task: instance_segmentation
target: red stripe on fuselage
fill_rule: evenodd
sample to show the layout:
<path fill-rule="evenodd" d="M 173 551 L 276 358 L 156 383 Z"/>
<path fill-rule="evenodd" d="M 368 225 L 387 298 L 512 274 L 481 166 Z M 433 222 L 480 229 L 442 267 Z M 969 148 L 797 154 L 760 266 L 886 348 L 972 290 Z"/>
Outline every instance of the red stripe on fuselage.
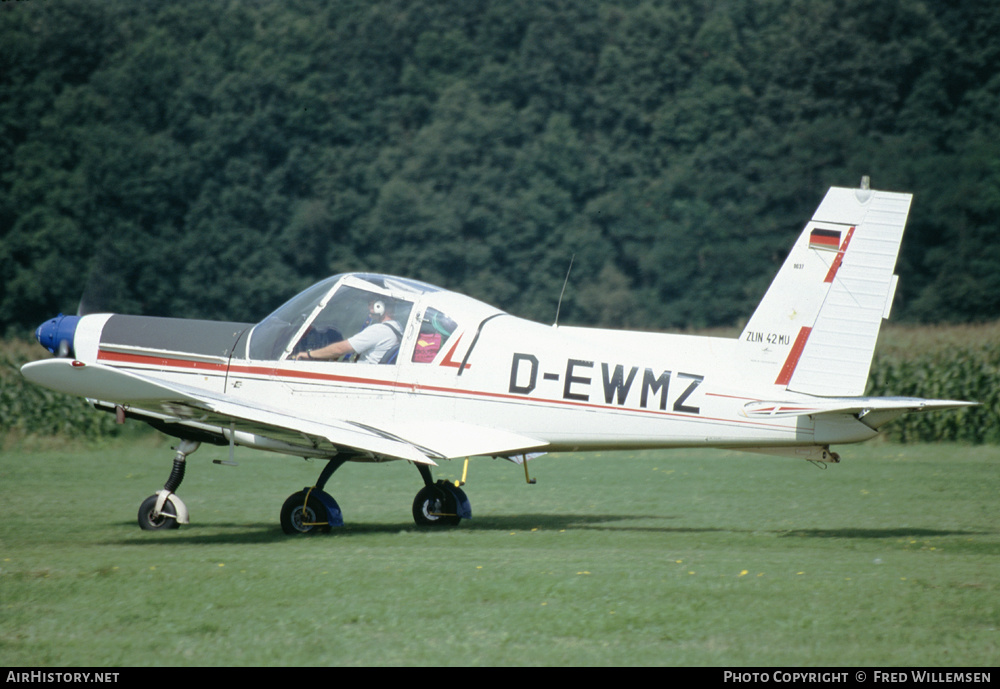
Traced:
<path fill-rule="evenodd" d="M 150 354 L 133 354 L 103 350 L 99 350 L 97 360 L 126 364 L 140 364 L 146 366 L 177 368 L 189 370 L 199 370 L 225 373 L 228 368 L 226 364 L 209 362 Z"/>
<path fill-rule="evenodd" d="M 490 399 L 498 401 L 582 408 L 687 419 L 692 421 L 715 422 L 762 427 L 788 428 L 784 425 L 732 418 L 720 418 L 672 412 L 655 409 L 620 407 L 595 403 L 546 398 L 534 398 L 521 395 L 399 382 L 392 380 L 319 373 L 312 371 L 284 369 L 268 366 L 246 366 L 221 364 L 157 355 L 130 354 L 101 350 L 98 354 L 98 360 L 118 363 L 178 369 L 188 372 L 193 372 L 232 373 L 282 379 L 294 379 L 319 383 L 335 383 L 384 387 L 407 392 L 467 396 L 473 398 Z M 729 396 L 705 392 L 706 396 L 728 397 Z"/>

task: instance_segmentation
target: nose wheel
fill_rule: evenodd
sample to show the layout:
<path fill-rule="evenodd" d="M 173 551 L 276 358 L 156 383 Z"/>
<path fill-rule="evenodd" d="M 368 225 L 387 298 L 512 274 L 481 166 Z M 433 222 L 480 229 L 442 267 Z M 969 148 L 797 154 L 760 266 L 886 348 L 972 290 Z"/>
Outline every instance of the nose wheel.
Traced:
<path fill-rule="evenodd" d="M 178 519 L 181 512 L 174 501 L 179 499 L 171 495 L 166 497 L 162 505 L 156 506 L 164 490 L 145 499 L 138 510 L 138 522 L 141 529 L 146 530 L 164 530 L 180 528 Z"/>
<path fill-rule="evenodd" d="M 186 464 L 186 457 L 198 449 L 200 442 L 183 439 L 176 452 L 171 473 L 163 489 L 145 499 L 140 506 L 138 514 L 138 524 L 142 530 L 165 530 L 178 528 L 180 524 L 189 524 L 188 510 L 182 500 L 174 493 L 183 481 Z"/>

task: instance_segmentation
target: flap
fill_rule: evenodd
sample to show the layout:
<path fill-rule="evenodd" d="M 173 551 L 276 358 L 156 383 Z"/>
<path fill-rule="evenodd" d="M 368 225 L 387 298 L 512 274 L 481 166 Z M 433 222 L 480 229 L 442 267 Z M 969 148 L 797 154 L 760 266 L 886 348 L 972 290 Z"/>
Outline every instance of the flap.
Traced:
<path fill-rule="evenodd" d="M 496 428 L 481 426 L 453 420 L 431 420 L 422 419 L 391 424 L 390 431 L 419 447 L 431 449 L 433 453 L 445 458 L 455 458 L 477 456 L 500 456 L 543 448 L 548 442 Z"/>

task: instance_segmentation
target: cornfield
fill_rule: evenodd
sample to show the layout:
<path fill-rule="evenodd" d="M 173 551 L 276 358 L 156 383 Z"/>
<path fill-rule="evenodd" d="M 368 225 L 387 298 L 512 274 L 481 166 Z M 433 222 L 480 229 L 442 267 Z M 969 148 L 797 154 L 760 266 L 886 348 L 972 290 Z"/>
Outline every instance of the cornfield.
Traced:
<path fill-rule="evenodd" d="M 971 443 L 1000 443 L 1000 327 L 999 323 L 978 326 L 886 327 L 874 356 L 867 394 L 881 396 L 904 396 L 975 401 L 979 406 L 957 410 L 909 414 L 884 427 L 885 438 L 900 442 L 937 441 L 957 441 Z M 0 439 L 26 435 L 81 437 L 94 439 L 118 435 L 121 430 L 111 414 L 97 413 L 84 401 L 25 383 L 19 372 L 20 364 L 40 357 L 37 344 L 20 341 L 0 342 Z"/>
<path fill-rule="evenodd" d="M 885 427 L 885 434 L 889 439 L 904 442 L 931 441 L 953 441 L 994 444 L 1000 442 L 1000 323 L 974 326 L 901 327 L 886 328 L 873 360 L 867 394 L 881 396 L 907 396 L 979 402 L 979 406 L 956 410 L 907 415 Z"/>

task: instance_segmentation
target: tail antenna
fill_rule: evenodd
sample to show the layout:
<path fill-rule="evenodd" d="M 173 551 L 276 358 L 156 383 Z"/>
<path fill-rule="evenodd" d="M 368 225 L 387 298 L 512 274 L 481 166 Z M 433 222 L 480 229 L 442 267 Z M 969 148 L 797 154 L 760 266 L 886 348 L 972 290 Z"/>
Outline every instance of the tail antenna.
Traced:
<path fill-rule="evenodd" d="M 565 291 L 573 265 L 575 258 L 575 252 L 571 258 L 571 259 L 557 305 L 557 310 L 553 327 L 558 327 L 558 323 L 561 307 L 561 305 Z"/>

